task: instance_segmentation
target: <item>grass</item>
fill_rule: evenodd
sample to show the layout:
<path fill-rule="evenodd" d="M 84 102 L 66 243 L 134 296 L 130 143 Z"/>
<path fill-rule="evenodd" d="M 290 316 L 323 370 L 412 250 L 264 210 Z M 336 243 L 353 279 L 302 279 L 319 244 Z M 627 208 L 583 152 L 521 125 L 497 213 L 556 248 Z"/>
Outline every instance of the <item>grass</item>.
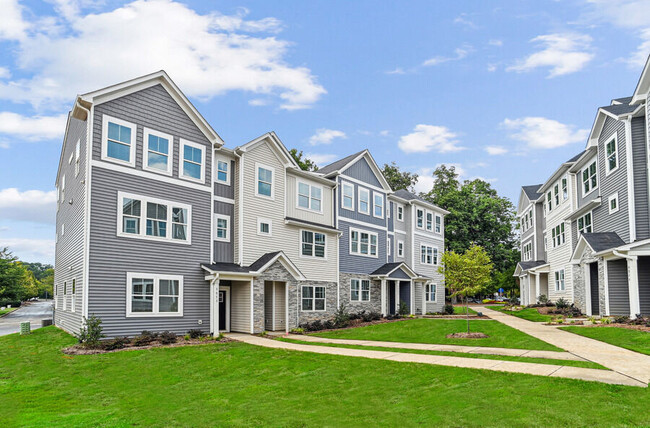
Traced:
<path fill-rule="evenodd" d="M 637 352 L 650 355 L 650 332 L 647 332 L 616 327 L 574 327 L 561 327 L 561 329 L 580 335 L 594 339 Z"/>
<path fill-rule="evenodd" d="M 378 324 L 363 327 L 325 332 L 315 334 L 316 336 L 340 339 L 377 340 L 381 341 L 423 343 L 464 345 L 539 350 L 563 351 L 561 349 L 496 321 L 488 320 L 474 320 L 469 322 L 471 331 L 484 333 L 491 337 L 483 339 L 457 339 L 445 338 L 449 334 L 466 331 L 466 320 L 460 319 L 453 320 L 437 319 L 410 319 L 397 322 Z"/>
<path fill-rule="evenodd" d="M 6 308 L 4 309 L 0 309 L 0 317 L 5 315 L 18 309 L 19 308 Z"/>
<path fill-rule="evenodd" d="M 524 319 L 535 322 L 547 322 L 551 321 L 553 317 L 549 315 L 540 314 L 535 308 L 526 308 L 519 311 L 512 311 L 506 310 L 501 306 L 488 306 L 487 308 L 501 312 L 506 314 L 511 315 Z"/>
<path fill-rule="evenodd" d="M 464 306 L 454 306 L 454 314 L 458 315 L 459 314 L 465 315 L 468 312 L 470 313 L 468 314 L 476 314 L 477 312 L 471 308 L 468 308 Z M 467 311 L 466 309 L 468 309 L 468 311 Z"/>
<path fill-rule="evenodd" d="M 562 360 L 556 359 L 535 358 L 514 356 L 507 356 L 487 354 L 466 353 L 445 351 L 419 350 L 400 348 L 389 348 L 373 346 L 324 343 L 318 343 L 282 338 L 276 338 L 279 340 L 287 342 L 311 345 L 337 347 L 356 349 L 371 350 L 389 352 L 398 352 L 431 355 L 448 356 L 466 358 L 477 358 L 494 360 L 523 362 L 543 364 L 589 368 L 607 370 L 607 368 L 596 363 L 585 361 Z"/>
<path fill-rule="evenodd" d="M 279 426 L 292 427 L 315 426 L 465 426 L 469 427 L 588 426 L 650 426 L 648 407 L 650 390 L 575 380 L 479 370 L 306 353 L 255 347 L 239 343 L 231 343 L 120 352 L 101 355 L 67 356 L 60 353 L 60 348 L 74 343 L 75 339 L 53 327 L 45 327 L 26 336 L 12 335 L 0 337 L 0 404 L 4 426 L 58 427 L 63 426 Z"/>

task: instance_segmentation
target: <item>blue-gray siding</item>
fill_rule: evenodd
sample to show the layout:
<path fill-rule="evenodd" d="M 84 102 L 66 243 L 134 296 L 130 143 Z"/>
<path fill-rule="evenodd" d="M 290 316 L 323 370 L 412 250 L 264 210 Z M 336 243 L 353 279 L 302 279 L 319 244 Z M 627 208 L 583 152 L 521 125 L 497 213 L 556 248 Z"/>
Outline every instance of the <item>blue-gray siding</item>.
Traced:
<path fill-rule="evenodd" d="M 354 220 L 361 221 L 374 225 L 385 227 L 386 225 L 386 218 L 373 217 L 373 192 L 377 192 L 377 191 L 349 181 L 347 182 L 354 186 L 354 196 L 355 209 L 352 211 L 345 209 L 339 208 L 337 215 L 340 219 L 349 218 Z M 359 187 L 363 187 L 369 190 L 369 200 L 370 198 L 369 214 L 360 213 L 358 210 L 359 203 L 358 196 L 358 191 Z M 337 190 L 338 206 L 341 207 L 342 203 L 342 192 Z M 384 200 L 384 205 L 386 202 L 386 195 L 382 192 L 378 193 L 382 193 Z M 345 181 L 345 176 L 339 176 L 339 179 Z M 338 185 L 340 186 L 340 180 Z"/>
<path fill-rule="evenodd" d="M 220 182 L 214 181 L 214 192 L 215 196 L 223 197 L 230 199 L 234 199 L 234 178 L 237 174 L 235 161 L 234 160 L 230 162 L 230 172 L 229 176 L 230 182 L 227 184 Z"/>
<path fill-rule="evenodd" d="M 624 259 L 620 260 L 607 261 L 608 284 L 609 294 L 609 307 L 610 315 L 630 315 L 629 295 L 629 291 L 627 269 L 627 261 Z"/>
<path fill-rule="evenodd" d="M 650 257 L 646 256 L 643 256 L 638 258 L 638 275 L 639 293 L 641 314 L 646 316 L 650 315 Z"/>
<path fill-rule="evenodd" d="M 390 278 L 400 278 L 409 280 L 410 278 L 406 272 L 404 272 L 401 268 L 394 271 L 394 272 L 390 274 Z"/>
<path fill-rule="evenodd" d="M 386 232 L 382 230 L 346 222 L 342 219 L 339 220 L 339 229 L 342 233 L 339 243 L 339 249 L 340 255 L 339 268 L 340 272 L 369 274 L 371 273 L 386 263 Z M 378 234 L 378 257 L 376 258 L 349 254 L 350 242 L 350 228 L 376 233 Z"/>
<path fill-rule="evenodd" d="M 632 118 L 631 131 L 632 131 L 633 169 L 635 204 L 636 234 L 637 240 L 650 238 L 650 216 L 649 211 L 650 207 L 648 190 L 647 159 L 646 137 L 645 128 L 644 117 Z"/>
<path fill-rule="evenodd" d="M 342 172 L 342 174 L 352 177 L 365 183 L 367 183 L 376 187 L 382 187 L 381 183 L 369 165 L 365 158 L 361 158 L 361 159 L 352 165 Z"/>
<path fill-rule="evenodd" d="M 214 201 L 214 213 L 217 214 L 227 215 L 230 219 L 228 224 L 230 229 L 230 238 L 228 242 L 214 240 L 214 262 L 220 262 L 230 263 L 234 262 L 234 251 L 233 247 L 234 233 L 232 225 L 233 225 L 234 206 L 235 205 L 219 201 Z"/>

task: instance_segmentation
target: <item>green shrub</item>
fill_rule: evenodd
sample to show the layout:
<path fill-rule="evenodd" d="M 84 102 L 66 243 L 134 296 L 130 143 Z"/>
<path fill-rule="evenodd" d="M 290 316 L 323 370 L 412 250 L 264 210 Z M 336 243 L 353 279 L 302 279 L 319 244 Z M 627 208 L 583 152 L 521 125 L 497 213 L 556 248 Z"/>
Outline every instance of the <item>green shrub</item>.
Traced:
<path fill-rule="evenodd" d="M 454 306 L 451 304 L 445 304 L 443 310 L 444 313 L 450 315 L 454 314 Z"/>
<path fill-rule="evenodd" d="M 555 304 L 556 308 L 562 310 L 560 309 L 565 309 L 569 307 L 569 302 L 563 298 L 561 298 L 557 300 Z"/>
<path fill-rule="evenodd" d="M 409 310 L 407 304 L 402 300 L 401 299 L 399 306 L 399 312 L 398 310 L 399 315 L 403 316 L 409 314 Z"/>
<path fill-rule="evenodd" d="M 163 344 L 172 344 L 177 342 L 177 336 L 176 334 L 169 331 L 165 331 L 163 332 L 158 334 L 159 341 Z"/>
<path fill-rule="evenodd" d="M 203 332 L 199 329 L 192 329 L 187 332 L 191 339 L 196 339 L 202 336 L 203 334 Z"/>
<path fill-rule="evenodd" d="M 143 330 L 140 335 L 135 337 L 133 342 L 135 346 L 146 346 L 152 343 L 157 339 L 157 335 L 151 331 Z"/>
<path fill-rule="evenodd" d="M 323 328 L 327 330 L 334 329 L 336 328 L 334 321 L 330 320 L 327 320 L 323 322 Z"/>
<path fill-rule="evenodd" d="M 116 339 L 101 342 L 101 348 L 107 351 L 122 349 L 126 347 L 130 343 L 130 339 L 127 337 L 117 337 Z"/>
<path fill-rule="evenodd" d="M 336 328 L 344 328 L 348 326 L 350 321 L 351 317 L 347 310 L 346 304 L 341 304 L 337 309 L 335 313 L 333 323 Z"/>
<path fill-rule="evenodd" d="M 549 301 L 547 296 L 543 294 L 541 294 L 538 299 L 538 302 L 542 305 L 546 305 L 548 302 Z"/>
<path fill-rule="evenodd" d="M 98 348 L 100 345 L 100 339 L 105 336 L 102 334 L 101 319 L 93 315 L 89 318 L 82 317 L 84 322 L 82 327 L 78 335 L 76 336 L 80 344 L 88 348 Z"/>
<path fill-rule="evenodd" d="M 301 335 L 305 333 L 305 330 L 303 328 L 299 327 L 298 327 L 290 330 L 290 333 L 295 334 L 301 334 Z"/>
<path fill-rule="evenodd" d="M 13 308 L 17 308 L 21 306 L 22 302 L 19 300 L 1 300 L 0 303 L 0 307 L 6 307 L 10 306 Z"/>

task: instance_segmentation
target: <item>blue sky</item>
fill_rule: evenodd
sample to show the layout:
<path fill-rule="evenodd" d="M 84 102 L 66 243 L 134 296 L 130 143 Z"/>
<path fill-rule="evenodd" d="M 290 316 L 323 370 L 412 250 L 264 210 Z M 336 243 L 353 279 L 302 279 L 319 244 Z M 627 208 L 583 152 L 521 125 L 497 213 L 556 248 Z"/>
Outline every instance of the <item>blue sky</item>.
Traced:
<path fill-rule="evenodd" d="M 137 1 L 132 3 L 79 1 L 22 2 L 0 0 L 0 149 L 0 246 L 9 246 L 19 257 L 31 261 L 53 262 L 55 201 L 54 183 L 66 116 L 76 95 L 164 68 L 231 148 L 273 129 L 288 147 L 301 149 L 322 164 L 368 147 L 380 164 L 394 160 L 404 169 L 421 174 L 418 190 L 431 188 L 430 172 L 439 164 L 456 164 L 464 179 L 479 177 L 490 181 L 499 192 L 516 202 L 521 185 L 542 182 L 560 163 L 582 150 L 598 106 L 607 105 L 612 98 L 631 95 L 650 49 L 650 3 L 640 0 L 396 2 L 362 1 L 219 1 L 205 2 Z"/>

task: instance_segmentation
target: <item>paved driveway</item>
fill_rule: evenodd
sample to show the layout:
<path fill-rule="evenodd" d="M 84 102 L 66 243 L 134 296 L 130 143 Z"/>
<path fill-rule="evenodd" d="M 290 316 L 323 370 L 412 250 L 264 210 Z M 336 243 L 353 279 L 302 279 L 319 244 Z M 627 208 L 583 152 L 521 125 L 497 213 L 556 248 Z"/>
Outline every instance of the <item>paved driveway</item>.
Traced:
<path fill-rule="evenodd" d="M 30 321 L 32 329 L 41 327 L 43 319 L 52 319 L 52 300 L 48 301 L 42 301 L 34 302 L 6 315 L 0 319 L 0 336 L 19 332 L 21 322 Z"/>

